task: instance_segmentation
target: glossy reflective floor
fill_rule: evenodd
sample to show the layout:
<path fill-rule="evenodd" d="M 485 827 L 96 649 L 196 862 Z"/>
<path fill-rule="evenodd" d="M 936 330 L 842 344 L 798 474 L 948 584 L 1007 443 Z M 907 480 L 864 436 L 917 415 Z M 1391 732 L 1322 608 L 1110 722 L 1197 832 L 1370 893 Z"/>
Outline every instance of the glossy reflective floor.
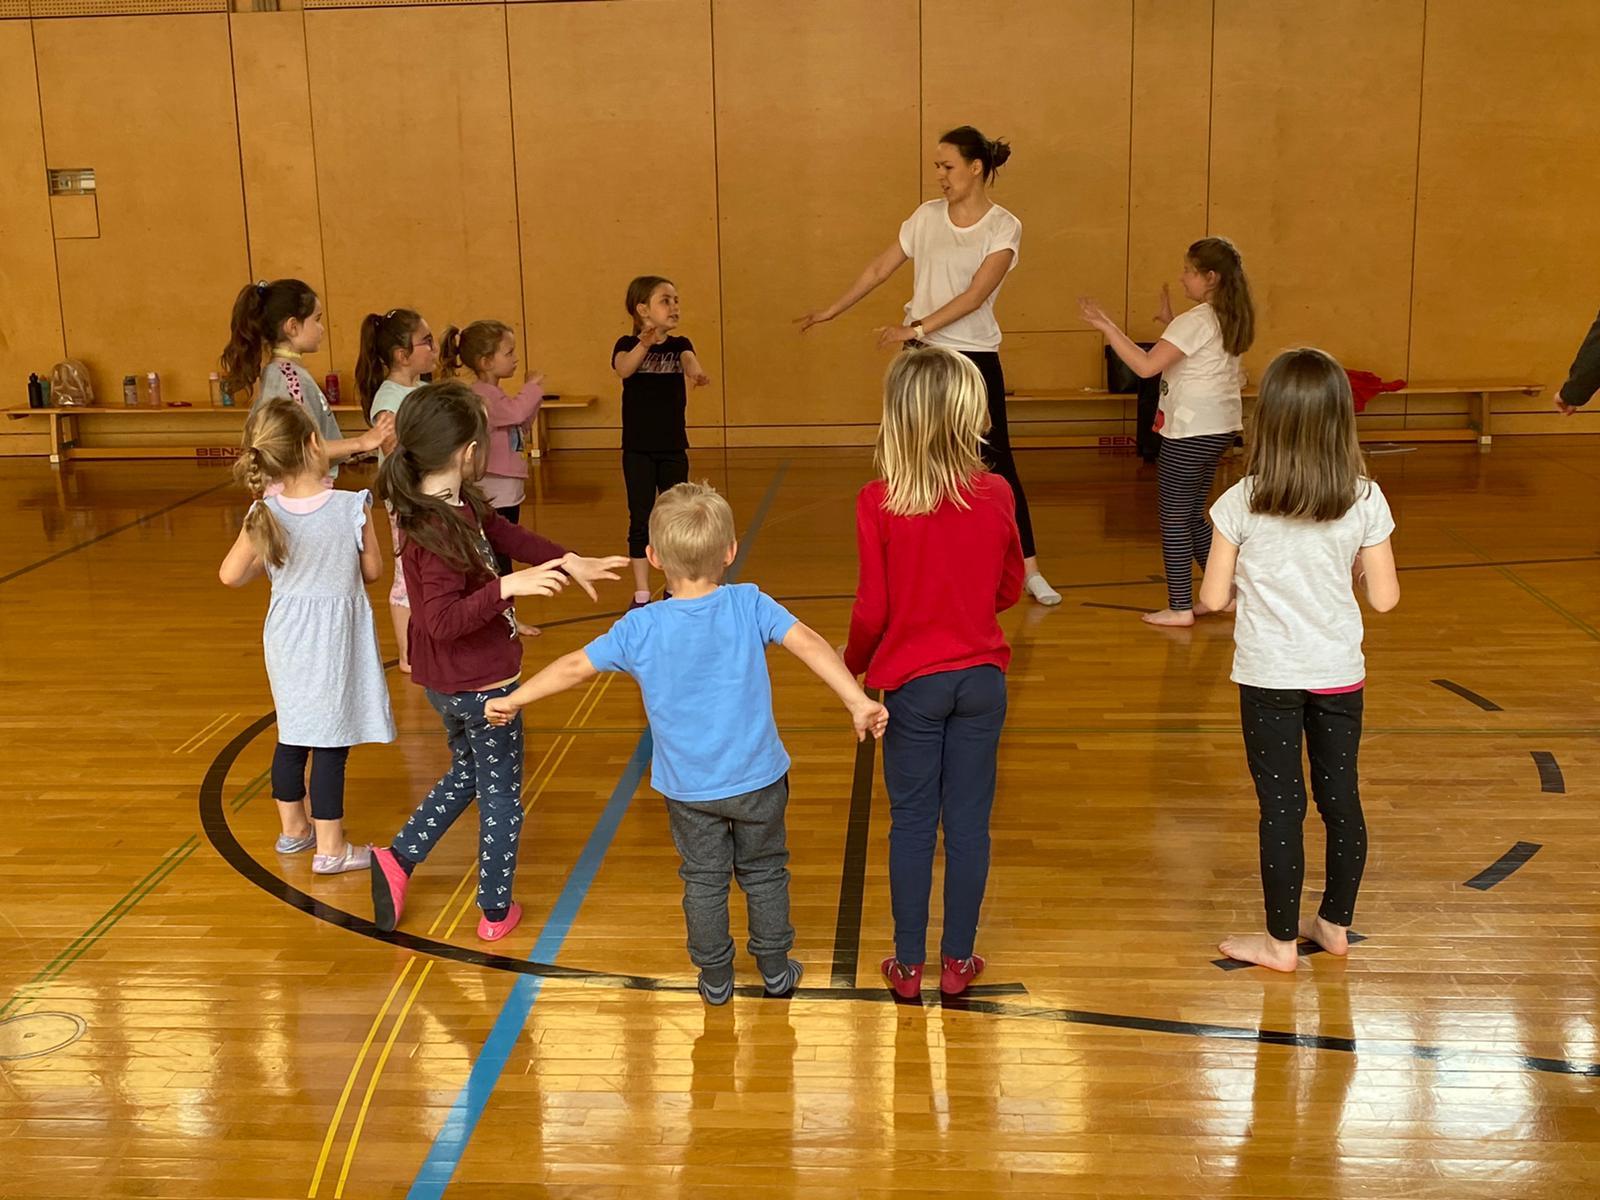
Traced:
<path fill-rule="evenodd" d="M 1130 611 L 1161 604 L 1153 476 L 1130 458 L 1043 450 L 1021 455 L 1047 570 L 1067 598 L 1057 611 L 1022 606 L 1003 618 L 1016 649 L 984 926 L 985 986 L 963 1004 L 891 1004 L 875 973 L 889 946 L 885 797 L 830 694 L 781 651 L 772 656 L 778 720 L 795 763 L 789 825 L 804 990 L 792 1001 L 761 1000 L 748 985 L 724 1010 L 702 1006 L 685 956 L 676 865 L 660 800 L 641 784 L 643 712 L 633 683 L 616 677 L 531 710 L 519 931 L 485 954 L 473 934 L 471 828 L 456 830 L 419 874 L 397 939 L 372 934 L 365 878 L 313 879 L 308 857 L 280 860 L 264 774 L 274 739 L 258 635 L 268 591 L 227 592 L 213 574 L 244 511 L 222 470 L 181 463 L 101 464 L 53 472 L 39 461 L 0 461 L 0 728 L 6 837 L 0 844 L 0 1197 L 769 1196 L 951 1196 L 1573 1198 L 1600 1194 L 1600 1046 L 1596 1046 L 1600 765 L 1600 444 L 1529 437 L 1478 450 L 1442 445 L 1373 459 L 1399 522 L 1402 606 L 1367 623 L 1370 682 L 1363 773 L 1372 851 L 1349 961 L 1309 955 L 1294 978 L 1215 965 L 1217 939 L 1259 925 L 1254 804 L 1237 731 L 1228 622 L 1158 633 Z M 870 472 L 866 452 L 697 452 L 693 468 L 726 490 L 745 534 L 744 573 L 833 640 L 843 637 L 854 580 L 853 494 Z M 348 821 L 355 837 L 386 840 L 446 760 L 436 718 L 415 686 L 390 672 L 399 743 L 352 754 Z M 562 452 L 544 461 L 524 521 L 579 549 L 615 550 L 626 521 L 615 455 Z M 595 607 L 574 594 L 523 609 L 546 630 L 525 644 L 530 666 L 584 644 L 627 598 L 618 584 Z M 1309 894 L 1318 892 L 1321 832 L 1311 823 Z M 387 654 L 386 581 L 372 590 Z"/>

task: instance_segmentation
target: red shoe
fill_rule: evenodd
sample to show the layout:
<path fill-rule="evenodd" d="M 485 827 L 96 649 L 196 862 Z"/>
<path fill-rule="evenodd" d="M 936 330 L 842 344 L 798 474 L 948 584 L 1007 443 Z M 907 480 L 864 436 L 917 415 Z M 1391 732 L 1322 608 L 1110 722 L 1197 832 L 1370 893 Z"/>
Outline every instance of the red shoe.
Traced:
<path fill-rule="evenodd" d="M 480 919 L 477 934 L 479 939 L 488 942 L 498 941 L 506 936 L 519 924 L 523 911 L 520 904 L 513 903 L 509 906 L 506 916 L 498 922 L 490 922 L 486 916 Z"/>
<path fill-rule="evenodd" d="M 390 932 L 396 928 L 403 912 L 409 878 L 391 849 L 372 847 L 369 865 L 375 924 L 381 931 Z"/>
<path fill-rule="evenodd" d="M 923 970 L 923 964 L 908 965 L 900 962 L 892 956 L 881 962 L 881 970 L 894 993 L 904 999 L 917 999 L 920 995 Z"/>
<path fill-rule="evenodd" d="M 959 995 L 965 992 L 968 987 L 983 971 L 986 961 L 977 955 L 963 960 L 946 957 L 942 959 L 942 969 L 940 981 L 940 991 L 946 995 Z"/>

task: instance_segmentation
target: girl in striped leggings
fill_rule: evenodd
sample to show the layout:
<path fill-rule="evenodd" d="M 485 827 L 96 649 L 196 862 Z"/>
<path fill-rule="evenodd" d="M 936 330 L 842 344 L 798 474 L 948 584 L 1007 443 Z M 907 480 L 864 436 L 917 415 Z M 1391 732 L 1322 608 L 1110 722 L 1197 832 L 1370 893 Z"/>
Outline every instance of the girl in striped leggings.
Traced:
<path fill-rule="evenodd" d="M 1195 307 L 1174 318 L 1167 288 L 1163 286 L 1159 319 L 1166 326 L 1161 339 L 1147 352 L 1126 336 L 1092 298 L 1079 301 L 1084 320 L 1101 331 L 1117 356 L 1142 379 L 1161 374 L 1160 405 L 1156 426 L 1164 439 L 1158 463 L 1159 509 L 1169 607 L 1142 617 L 1148 624 L 1188 627 L 1209 609 L 1194 604 L 1191 562 L 1205 569 L 1213 530 L 1207 518 L 1207 500 L 1218 462 L 1242 427 L 1240 356 L 1250 347 L 1254 334 L 1254 315 L 1249 286 L 1238 250 L 1225 238 L 1207 237 L 1188 247 L 1180 283 Z"/>

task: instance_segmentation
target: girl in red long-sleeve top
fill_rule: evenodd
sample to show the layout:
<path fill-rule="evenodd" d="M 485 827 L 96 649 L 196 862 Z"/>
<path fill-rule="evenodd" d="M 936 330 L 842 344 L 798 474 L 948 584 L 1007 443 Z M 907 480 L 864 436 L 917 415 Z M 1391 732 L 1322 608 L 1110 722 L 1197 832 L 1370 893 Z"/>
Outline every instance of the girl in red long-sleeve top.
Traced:
<path fill-rule="evenodd" d="M 884 778 L 890 798 L 890 876 L 896 953 L 881 964 L 892 989 L 907 999 L 920 993 L 937 830 L 944 830 L 946 861 L 941 991 L 959 995 L 984 967 L 972 950 L 989 866 L 989 818 L 995 791 L 998 742 L 1006 710 L 1005 670 L 1011 655 L 996 615 L 1016 603 L 1023 587 L 1024 563 L 1011 486 L 985 469 L 981 453 L 988 420 L 984 379 L 973 362 L 951 351 L 927 347 L 902 353 L 889 368 L 875 461 L 882 477 L 862 488 L 857 505 L 860 574 L 845 658 L 848 668 L 882 690 L 891 717 L 884 741 Z"/>
<path fill-rule="evenodd" d="M 584 558 L 499 516 L 475 486 L 487 459 L 489 432 L 483 403 L 465 383 L 451 381 L 422 386 L 408 396 L 395 424 L 399 447 L 380 467 L 378 494 L 391 508 L 401 536 L 401 562 L 411 603 L 410 652 L 412 675 L 443 720 L 453 763 L 387 848 L 372 850 L 371 865 L 375 923 L 386 932 L 397 927 L 411 874 L 474 798 L 478 801 L 480 834 L 478 903 L 483 912 L 477 935 L 486 942 L 500 939 L 517 926 L 522 910 L 511 898 L 520 835 L 523 745 L 520 721 L 496 728 L 485 719 L 484 704 L 518 686 L 522 655 L 512 604 L 518 595 L 553 595 L 570 580 L 595 599 L 594 581 L 617 578 L 626 558 Z M 538 565 L 503 576 L 495 571 L 495 552 Z"/>

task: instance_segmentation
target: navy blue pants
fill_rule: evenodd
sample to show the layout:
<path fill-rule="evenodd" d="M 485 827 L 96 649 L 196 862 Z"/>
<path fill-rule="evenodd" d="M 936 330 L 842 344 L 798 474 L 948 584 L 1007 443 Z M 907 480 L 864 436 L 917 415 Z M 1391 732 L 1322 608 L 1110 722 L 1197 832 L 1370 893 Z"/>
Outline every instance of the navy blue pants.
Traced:
<path fill-rule="evenodd" d="M 924 963 L 934 856 L 939 829 L 943 829 L 945 854 L 943 956 L 961 959 L 971 957 L 988 873 L 990 853 L 989 821 L 995 795 L 997 750 L 1007 704 L 1005 676 L 997 667 L 985 665 L 918 677 L 885 696 L 891 719 L 883 743 L 883 773 L 890 800 L 890 877 L 896 958 L 908 965 Z"/>

